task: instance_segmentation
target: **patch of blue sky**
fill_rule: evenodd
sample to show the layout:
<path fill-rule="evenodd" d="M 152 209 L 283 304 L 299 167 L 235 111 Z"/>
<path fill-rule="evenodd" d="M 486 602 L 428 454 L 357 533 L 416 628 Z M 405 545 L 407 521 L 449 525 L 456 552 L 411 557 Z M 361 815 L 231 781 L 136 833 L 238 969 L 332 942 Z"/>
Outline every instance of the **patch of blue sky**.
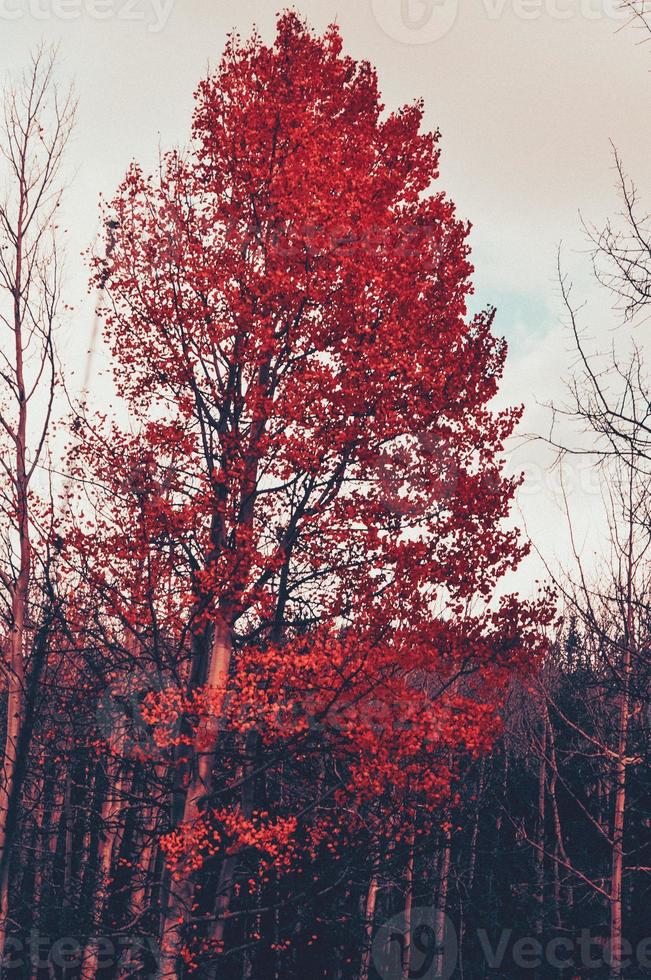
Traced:
<path fill-rule="evenodd" d="M 551 308 L 550 297 L 531 292 L 506 291 L 502 289 L 491 289 L 489 285 L 485 285 L 470 297 L 469 308 L 470 313 L 474 314 L 491 306 L 497 308 L 494 329 L 495 333 L 506 338 L 512 354 L 523 353 L 539 342 L 558 321 L 558 313 Z"/>

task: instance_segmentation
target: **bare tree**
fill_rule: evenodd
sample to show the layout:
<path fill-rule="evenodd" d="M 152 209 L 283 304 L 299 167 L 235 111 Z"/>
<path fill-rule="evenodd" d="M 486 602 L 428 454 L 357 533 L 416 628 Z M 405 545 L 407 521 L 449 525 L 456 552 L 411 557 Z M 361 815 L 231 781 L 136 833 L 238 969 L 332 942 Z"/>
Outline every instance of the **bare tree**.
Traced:
<path fill-rule="evenodd" d="M 644 32 L 642 40 L 645 41 L 649 39 L 647 35 L 651 34 L 651 3 L 647 0 L 622 0 L 621 8 L 630 15 L 630 24 L 634 27 Z"/>
<path fill-rule="evenodd" d="M 649 692 L 649 585 L 651 569 L 651 385 L 638 329 L 651 308 L 651 218 L 642 209 L 636 187 L 626 174 L 619 153 L 613 151 L 623 208 L 619 216 L 601 229 L 586 228 L 593 246 L 593 266 L 597 281 L 609 291 L 622 318 L 616 341 L 606 353 L 588 349 L 568 280 L 558 265 L 561 292 L 578 356 L 578 369 L 570 384 L 570 403 L 554 410 L 579 424 L 582 435 L 572 447 L 551 438 L 560 451 L 560 463 L 569 454 L 589 455 L 600 468 L 611 551 L 604 567 L 597 575 L 587 572 L 573 537 L 571 510 L 566 496 L 566 506 L 574 554 L 575 573 L 557 584 L 573 617 L 581 623 L 592 648 L 592 656 L 601 685 L 593 712 L 590 705 L 582 722 L 569 718 L 555 701 L 549 686 L 544 693 L 554 742 L 553 720 L 571 729 L 586 753 L 595 759 L 600 769 L 598 780 L 605 788 L 606 807 L 574 795 L 574 802 L 610 853 L 609 880 L 598 879 L 579 870 L 560 846 L 551 858 L 606 900 L 609 910 L 610 976 L 622 977 L 624 876 L 626 872 L 626 830 L 629 772 L 646 760 L 631 750 L 633 724 L 639 727 Z M 541 749 L 555 786 L 560 776 L 556 749 L 551 754 Z M 647 12 L 643 4 L 626 4 L 642 19 Z M 629 352 L 623 356 L 619 351 L 629 338 Z M 630 339 L 624 331 L 632 326 Z"/>
<path fill-rule="evenodd" d="M 38 49 L 20 82 L 5 93 L 2 147 L 6 173 L 6 190 L 0 202 L 0 328 L 5 335 L 0 346 L 0 425 L 3 437 L 0 506 L 3 517 L 3 559 L 0 566 L 3 606 L 2 670 L 7 692 L 4 754 L 0 779 L 0 950 L 4 945 L 8 916 L 9 860 L 15 812 L 20 791 L 17 769 L 18 748 L 23 728 L 29 652 L 34 635 L 38 609 L 33 594 L 36 562 L 35 543 L 47 522 L 47 507 L 39 506 L 34 495 L 35 474 L 44 453 L 52 415 L 57 379 L 54 332 L 60 308 L 61 274 L 56 221 L 61 198 L 61 162 L 74 118 L 75 104 L 71 91 L 61 93 L 55 82 L 56 52 Z"/>

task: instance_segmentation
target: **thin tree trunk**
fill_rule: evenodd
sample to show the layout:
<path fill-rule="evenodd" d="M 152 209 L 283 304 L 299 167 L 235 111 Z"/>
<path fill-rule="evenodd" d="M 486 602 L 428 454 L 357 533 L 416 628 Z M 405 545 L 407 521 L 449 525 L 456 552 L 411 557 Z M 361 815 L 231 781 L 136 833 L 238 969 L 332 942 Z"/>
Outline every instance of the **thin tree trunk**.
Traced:
<path fill-rule="evenodd" d="M 409 980 L 411 960 L 412 920 L 414 873 L 415 827 L 415 814 L 413 814 L 407 841 L 408 849 L 406 876 L 404 916 L 404 938 L 402 968 L 402 980 Z"/>
<path fill-rule="evenodd" d="M 379 859 L 374 862 L 373 870 L 367 891 L 364 914 L 364 928 L 366 938 L 362 953 L 359 976 L 359 980 L 368 980 L 371 956 L 375 914 L 379 885 L 378 873 L 379 867 Z"/>
<path fill-rule="evenodd" d="M 546 765 L 547 739 L 548 735 L 546 719 L 543 715 L 543 723 L 542 742 L 540 752 L 538 783 L 537 845 L 535 855 L 536 892 L 535 897 L 537 907 L 535 925 L 536 935 L 540 937 L 544 931 L 545 864 L 544 859 L 545 852 L 546 810 L 546 777 L 547 769 Z"/>
<path fill-rule="evenodd" d="M 20 184 L 20 193 L 15 251 L 15 276 L 13 284 L 14 379 L 18 404 L 18 418 L 14 437 L 15 453 L 13 479 L 16 509 L 19 555 L 19 571 L 11 594 L 11 616 L 12 626 L 7 657 L 8 677 L 6 728 L 0 788 L 0 959 L 4 951 L 7 927 L 11 837 L 9 815 L 14 799 L 18 741 L 23 721 L 24 705 L 24 682 L 25 628 L 31 576 L 32 555 L 29 528 L 28 483 L 26 458 L 27 444 L 27 402 L 23 363 L 22 310 L 21 305 L 25 199 L 24 176 Z"/>
<path fill-rule="evenodd" d="M 446 824 L 444 831 L 444 843 L 440 874 L 440 881 L 436 907 L 435 930 L 436 956 L 436 977 L 444 977 L 445 961 L 445 933 L 447 913 L 447 901 L 451 862 L 451 846 L 452 838 L 450 825 Z"/>
<path fill-rule="evenodd" d="M 629 543 L 626 602 L 626 627 L 619 707 L 617 754 L 615 764 L 615 793 L 612 838 L 611 880 L 610 899 L 610 980 L 619 980 L 622 975 L 622 934 L 624 835 L 626 800 L 627 763 L 632 662 L 632 652 L 634 644 L 633 575 L 633 540 L 634 532 L 631 469 L 631 495 L 629 499 Z"/>
<path fill-rule="evenodd" d="M 483 798 L 485 778 L 485 771 L 486 759 L 482 757 L 480 767 L 476 803 L 473 822 L 473 828 L 471 837 L 468 870 L 467 896 L 471 901 L 475 876 L 481 807 Z M 459 968 L 463 978 L 463 948 L 466 928 L 465 903 L 462 903 L 460 909 L 459 938 Z"/>
<path fill-rule="evenodd" d="M 547 704 L 545 704 L 545 712 L 548 735 L 548 746 L 550 769 L 550 775 L 548 781 L 548 790 L 551 806 L 555 840 L 555 855 L 567 869 L 571 864 L 565 845 L 561 822 L 557 796 L 558 766 L 555 735 L 551 721 Z M 554 892 L 556 911 L 556 922 L 557 928 L 562 929 L 562 906 L 563 908 L 559 860 L 554 860 Z M 566 903 L 569 910 L 573 910 L 574 902 L 574 893 L 570 878 L 566 888 Z"/>

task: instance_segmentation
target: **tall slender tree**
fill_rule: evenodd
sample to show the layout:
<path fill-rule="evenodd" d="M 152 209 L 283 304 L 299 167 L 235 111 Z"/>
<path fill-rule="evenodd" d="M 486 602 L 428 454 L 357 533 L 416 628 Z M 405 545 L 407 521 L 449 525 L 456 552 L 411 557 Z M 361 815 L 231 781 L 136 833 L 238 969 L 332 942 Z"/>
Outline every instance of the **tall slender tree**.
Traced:
<path fill-rule="evenodd" d="M 17 87 L 5 92 L 2 146 L 7 189 L 0 205 L 0 327 L 3 332 L 0 383 L 0 413 L 2 465 L 0 500 L 3 516 L 3 549 L 0 577 L 3 593 L 2 667 L 6 693 L 3 760 L 0 775 L 0 951 L 4 948 L 8 911 L 11 850 L 21 792 L 19 754 L 24 753 L 25 711 L 32 648 L 37 634 L 42 603 L 34 586 L 39 556 L 37 540 L 49 534 L 46 505 L 39 505 L 33 487 L 36 470 L 43 456 L 51 418 L 57 375 L 54 348 L 54 329 L 60 310 L 60 261 L 56 230 L 56 214 L 60 201 L 61 162 L 74 117 L 74 101 L 70 93 L 62 94 L 56 87 L 54 54 L 39 49 Z"/>
<path fill-rule="evenodd" d="M 162 844 L 167 863 L 160 976 L 178 976 L 182 965 L 219 958 L 226 946 L 226 927 L 245 882 L 254 891 L 332 837 L 337 807 L 358 812 L 391 787 L 394 800 L 443 799 L 461 751 L 486 749 L 497 727 L 500 692 L 510 671 L 530 659 L 538 644 L 539 610 L 510 598 L 493 603 L 495 585 L 525 552 L 515 532 L 504 525 L 517 481 L 502 476 L 500 453 L 520 413 L 490 411 L 507 349 L 491 332 L 493 312 L 467 317 L 470 269 L 466 227 L 442 193 L 431 190 L 438 173 L 437 136 L 421 131 L 421 104 L 384 114 L 373 69 L 344 55 L 336 28 L 317 38 L 295 14 L 284 14 L 273 45 L 231 38 L 219 70 L 198 87 L 191 151 L 167 155 L 155 180 L 133 165 L 105 218 L 111 247 L 95 273 L 107 293 L 106 334 L 113 353 L 117 390 L 129 405 L 135 436 L 97 436 L 80 450 L 135 530 L 109 553 L 103 520 L 75 538 L 80 553 L 101 555 L 101 577 L 142 643 L 157 642 L 176 681 L 172 689 L 149 698 L 146 714 L 160 745 L 174 755 L 171 820 Z"/>

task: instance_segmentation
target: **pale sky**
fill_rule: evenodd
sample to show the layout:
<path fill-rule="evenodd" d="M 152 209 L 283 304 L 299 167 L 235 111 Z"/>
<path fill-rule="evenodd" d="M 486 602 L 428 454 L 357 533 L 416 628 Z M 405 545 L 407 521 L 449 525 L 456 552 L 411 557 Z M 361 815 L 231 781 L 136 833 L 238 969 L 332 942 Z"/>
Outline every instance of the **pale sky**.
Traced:
<path fill-rule="evenodd" d="M 548 414 L 535 403 L 563 396 L 562 380 L 572 361 L 555 279 L 556 253 L 560 240 L 579 295 L 592 299 L 585 318 L 592 334 L 609 344 L 613 324 L 609 299 L 591 287 L 586 243 L 581 231 L 579 213 L 596 222 L 618 209 L 610 141 L 617 145 L 627 167 L 650 202 L 651 128 L 645 122 L 651 78 L 651 44 L 641 44 L 642 34 L 626 27 L 616 0 L 305 0 L 294 5 L 319 30 L 334 20 L 340 25 L 347 52 L 370 61 L 378 68 L 381 90 L 388 109 L 422 96 L 428 126 L 442 130 L 441 187 L 456 201 L 460 215 L 472 221 L 477 300 L 498 306 L 497 331 L 510 339 L 511 353 L 501 401 L 527 405 L 526 430 L 544 430 Z M 0 0 L 0 68 L 7 74 L 20 69 L 39 39 L 60 43 L 61 76 L 74 78 L 80 101 L 78 120 L 68 159 L 71 178 L 64 208 L 68 233 L 68 300 L 79 307 L 64 330 L 64 360 L 80 378 L 93 324 L 85 294 L 86 271 L 79 253 L 96 235 L 99 194 L 111 195 L 132 158 L 151 168 L 162 148 L 187 142 L 194 89 L 209 64 L 216 64 L 231 29 L 247 35 L 255 23 L 270 40 L 280 0 Z M 541 448 L 527 448 L 510 461 L 530 472 L 529 484 L 519 505 L 534 541 L 551 562 L 568 556 L 567 532 Z M 574 473 L 578 538 L 589 552 L 600 548 L 598 529 L 590 530 L 599 505 L 598 486 L 585 471 Z M 532 559 L 519 577 L 524 589 L 541 569 Z M 651 343 L 638 332 L 637 341 Z"/>

